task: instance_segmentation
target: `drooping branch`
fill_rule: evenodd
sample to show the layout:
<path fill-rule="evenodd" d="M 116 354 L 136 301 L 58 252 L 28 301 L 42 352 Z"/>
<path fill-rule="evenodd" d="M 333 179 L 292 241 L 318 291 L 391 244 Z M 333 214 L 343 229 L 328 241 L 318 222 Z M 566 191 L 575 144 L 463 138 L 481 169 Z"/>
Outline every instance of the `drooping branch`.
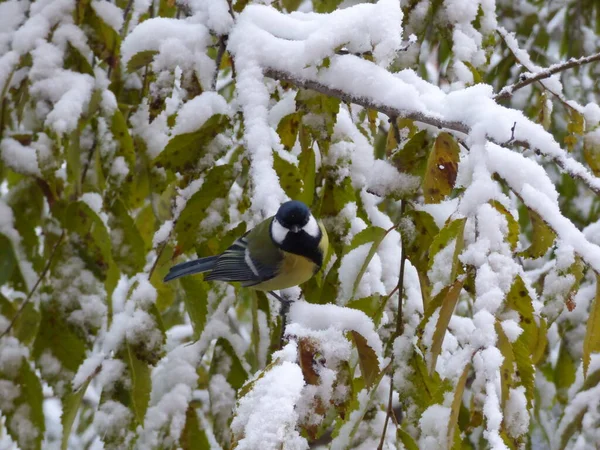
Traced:
<path fill-rule="evenodd" d="M 461 133 L 467 135 L 470 131 L 469 125 L 456 121 L 448 121 L 416 111 L 404 110 L 387 105 L 378 104 L 370 99 L 363 97 L 354 96 L 340 89 L 334 88 L 314 80 L 303 78 L 299 78 L 293 74 L 285 71 L 265 67 L 264 72 L 266 77 L 285 81 L 301 88 L 314 90 L 328 96 L 334 97 L 346 102 L 352 103 L 381 112 L 391 118 L 402 117 L 439 128 Z M 522 140 L 514 140 L 514 128 L 511 137 L 508 141 L 500 142 L 489 137 L 490 141 L 502 146 L 519 146 L 533 150 L 538 154 L 547 158 L 571 176 L 583 182 L 595 194 L 600 195 L 600 180 L 591 173 L 587 168 L 564 152 L 559 153 L 532 146 L 529 142 Z"/>

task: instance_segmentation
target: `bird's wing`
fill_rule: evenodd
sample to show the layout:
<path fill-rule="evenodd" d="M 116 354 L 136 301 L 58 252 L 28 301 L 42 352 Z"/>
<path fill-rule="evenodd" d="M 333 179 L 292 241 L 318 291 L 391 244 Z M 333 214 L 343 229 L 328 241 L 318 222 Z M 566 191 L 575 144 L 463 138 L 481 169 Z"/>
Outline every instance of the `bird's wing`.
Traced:
<path fill-rule="evenodd" d="M 219 256 L 212 271 L 204 279 L 234 282 L 241 282 L 245 286 L 251 286 L 276 277 L 283 255 L 271 242 L 268 227 L 270 223 L 269 218 L 234 242 L 223 254 Z M 268 241 L 269 246 L 264 243 L 265 230 Z M 256 237 L 263 237 L 258 241 Z M 269 251 L 270 246 L 274 249 Z"/>

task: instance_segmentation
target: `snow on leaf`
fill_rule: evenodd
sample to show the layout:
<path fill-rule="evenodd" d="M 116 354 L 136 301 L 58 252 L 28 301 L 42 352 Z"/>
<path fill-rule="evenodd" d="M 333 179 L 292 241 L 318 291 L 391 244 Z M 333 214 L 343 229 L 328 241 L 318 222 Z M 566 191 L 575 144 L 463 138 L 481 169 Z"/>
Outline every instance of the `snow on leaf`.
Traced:
<path fill-rule="evenodd" d="M 456 275 L 459 271 L 461 267 L 458 257 L 462 250 L 464 244 L 463 235 L 466 222 L 466 218 L 461 218 L 450 221 L 446 224 L 434 238 L 429 248 L 429 264 L 428 269 L 430 270 L 433 265 L 435 257 L 438 253 L 449 245 L 450 245 L 453 240 L 457 240 L 453 254 L 450 279 L 455 279 Z"/>
<path fill-rule="evenodd" d="M 532 242 L 530 246 L 519 254 L 520 256 L 528 258 L 538 258 L 543 256 L 550 248 L 553 245 L 556 235 L 553 231 L 544 221 L 537 212 L 528 209 L 528 210 L 532 225 Z"/>
<path fill-rule="evenodd" d="M 177 135 L 170 139 L 167 145 L 154 161 L 154 164 L 158 167 L 164 167 L 171 170 L 181 172 L 190 171 L 194 169 L 198 162 L 204 155 L 206 146 L 229 125 L 227 117 L 221 114 L 216 114 L 209 119 L 196 131 Z"/>
<path fill-rule="evenodd" d="M 180 282 L 185 292 L 184 302 L 194 330 L 194 338 L 199 339 L 206 323 L 207 315 L 207 311 L 208 293 L 207 284 L 198 277 L 182 277 Z"/>
<path fill-rule="evenodd" d="M 437 360 L 442 348 L 442 344 L 451 318 L 457 303 L 464 282 L 464 278 L 460 278 L 454 282 L 443 299 L 431 344 L 429 358 L 429 371 L 432 372 L 435 370 Z"/>

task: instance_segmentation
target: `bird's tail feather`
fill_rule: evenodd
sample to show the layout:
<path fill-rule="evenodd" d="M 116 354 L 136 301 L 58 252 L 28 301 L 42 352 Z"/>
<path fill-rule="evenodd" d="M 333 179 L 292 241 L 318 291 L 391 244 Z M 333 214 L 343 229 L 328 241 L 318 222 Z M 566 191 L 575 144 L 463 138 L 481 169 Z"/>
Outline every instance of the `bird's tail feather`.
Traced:
<path fill-rule="evenodd" d="M 200 273 L 212 270 L 215 264 L 218 257 L 216 256 L 212 256 L 208 257 L 202 258 L 195 260 L 186 262 L 173 266 L 169 271 L 169 272 L 164 279 L 165 282 L 187 275 L 191 274 Z"/>

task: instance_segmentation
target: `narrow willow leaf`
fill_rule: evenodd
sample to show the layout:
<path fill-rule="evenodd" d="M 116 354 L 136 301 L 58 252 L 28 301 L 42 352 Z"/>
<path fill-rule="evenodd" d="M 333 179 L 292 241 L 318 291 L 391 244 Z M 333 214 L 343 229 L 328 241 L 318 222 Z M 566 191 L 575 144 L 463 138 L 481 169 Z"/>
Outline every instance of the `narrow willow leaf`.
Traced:
<path fill-rule="evenodd" d="M 406 217 L 414 225 L 415 231 L 414 236 L 410 236 L 410 233 L 402 233 L 404 250 L 406 256 L 415 267 L 418 272 L 426 275 L 428 270 L 428 264 L 430 257 L 429 250 L 433 241 L 440 231 L 431 215 L 424 211 L 411 210 L 406 213 Z"/>
<path fill-rule="evenodd" d="M 402 443 L 406 449 L 407 450 L 419 450 L 419 448 L 417 444 L 410 434 L 400 427 L 398 427 L 397 430 L 397 437 Z"/>
<path fill-rule="evenodd" d="M 206 210 L 215 198 L 223 198 L 229 191 L 234 180 L 232 169 L 226 165 L 212 167 L 206 176 L 204 182 L 201 187 L 187 202 L 185 207 L 181 213 L 174 228 L 176 234 L 179 247 L 182 252 L 186 252 L 190 250 L 198 237 L 199 233 L 199 225 L 206 215 Z"/>
<path fill-rule="evenodd" d="M 448 222 L 433 240 L 429 248 L 429 259 L 428 270 L 430 270 L 433 265 L 436 255 L 455 239 L 456 241 L 451 271 L 451 279 L 455 279 L 460 270 L 460 262 L 458 259 L 464 245 L 463 234 L 467 218 L 461 218 Z"/>
<path fill-rule="evenodd" d="M 353 298 L 356 292 L 364 274 L 370 262 L 376 253 L 379 246 L 387 234 L 386 230 L 381 228 L 373 227 L 375 231 L 373 232 L 374 236 L 370 250 L 362 264 L 353 285 L 352 295 L 351 298 Z"/>
<path fill-rule="evenodd" d="M 290 198 L 297 199 L 302 189 L 302 180 L 297 166 L 283 158 L 274 150 L 273 155 L 274 161 L 273 166 L 280 180 L 281 187 Z"/>
<path fill-rule="evenodd" d="M 525 388 L 525 392 L 528 404 L 528 407 L 532 407 L 534 398 L 535 367 L 532 365 L 531 354 L 529 348 L 529 344 L 526 340 L 525 333 L 522 333 L 519 337 L 513 344 L 513 352 L 515 359 L 516 367 L 522 384 Z"/>
<path fill-rule="evenodd" d="M 600 276 L 596 273 L 596 295 L 590 304 L 590 308 L 583 345 L 583 359 L 584 375 L 587 375 L 588 370 L 592 353 L 600 352 Z"/>
<path fill-rule="evenodd" d="M 186 310 L 189 316 L 194 332 L 194 338 L 195 340 L 199 339 L 206 323 L 208 300 L 208 293 L 207 284 L 199 277 L 181 277 L 180 282 L 185 292 L 184 299 Z"/>
<path fill-rule="evenodd" d="M 504 216 L 507 222 L 508 226 L 508 233 L 506 238 L 510 245 L 512 250 L 515 251 L 519 240 L 519 234 L 520 230 L 519 225 L 517 221 L 509 211 L 499 201 L 494 200 L 490 202 L 493 207 Z"/>
<path fill-rule="evenodd" d="M 41 304 L 41 319 L 38 333 L 33 346 L 33 355 L 36 360 L 47 350 L 56 358 L 58 359 L 64 368 L 76 374 L 79 367 L 85 358 L 86 345 L 75 332 L 63 316 L 59 306 L 54 302 L 50 302 Z"/>
<path fill-rule="evenodd" d="M 584 407 L 575 415 L 563 416 L 561 421 L 569 421 L 563 432 L 560 437 L 560 441 L 557 450 L 564 450 L 567 446 L 568 442 L 577 430 L 581 430 L 582 426 L 583 418 L 588 408 Z"/>
<path fill-rule="evenodd" d="M 239 358 L 230 342 L 223 338 L 219 338 L 216 343 L 215 350 L 210 370 L 210 374 L 222 373 L 226 378 L 228 383 L 236 390 L 240 389 L 244 384 L 248 378 L 248 374 L 244 368 Z"/>
<path fill-rule="evenodd" d="M 42 392 L 42 386 L 39 378 L 31 368 L 29 362 L 26 358 L 22 358 L 22 362 L 18 374 L 18 378 L 15 380 L 20 389 L 21 394 L 14 402 L 19 405 L 26 405 L 27 417 L 33 427 L 25 433 L 21 430 L 13 430 L 12 414 L 8 414 L 8 431 L 14 441 L 18 443 L 22 448 L 41 449 L 41 445 L 45 429 L 45 423 L 43 411 L 43 404 L 44 398 Z M 21 439 L 25 436 L 27 436 L 27 440 Z M 20 420 L 15 423 L 20 423 Z"/>
<path fill-rule="evenodd" d="M 110 210 L 109 223 L 111 230 L 111 236 L 118 236 L 118 239 L 113 239 L 112 251 L 114 260 L 120 269 L 126 274 L 130 276 L 142 270 L 145 264 L 145 244 L 129 212 L 121 200 L 117 199 L 112 204 Z M 118 234 L 114 232 L 118 230 Z"/>
<path fill-rule="evenodd" d="M 417 133 L 405 143 L 401 150 L 394 154 L 391 159 L 392 164 L 402 173 L 406 173 L 423 178 L 427 164 L 428 157 L 431 147 L 428 141 L 427 131 L 423 130 Z M 389 132 L 393 135 L 393 130 L 391 127 Z"/>
<path fill-rule="evenodd" d="M 362 375 L 368 388 L 372 388 L 375 382 L 378 378 L 380 374 L 379 362 L 376 354 L 372 347 L 369 346 L 366 339 L 361 334 L 351 330 L 351 334 L 358 352 L 360 366 Z"/>
<path fill-rule="evenodd" d="M 186 419 L 185 426 L 180 437 L 180 445 L 183 450 L 210 450 L 211 446 L 204 430 L 200 423 L 196 410 L 191 404 L 186 411 Z"/>
<path fill-rule="evenodd" d="M 13 272 L 17 267 L 17 260 L 14 251 L 12 243 L 4 234 L 0 234 L 0 285 L 2 285 L 8 281 L 12 276 Z"/>
<path fill-rule="evenodd" d="M 79 388 L 78 390 L 67 394 L 62 398 L 63 412 L 61 418 L 62 428 L 63 426 L 62 437 L 61 450 L 67 450 L 70 433 L 81 404 L 84 395 L 93 377 L 89 377 Z"/>
<path fill-rule="evenodd" d="M 205 154 L 205 147 L 219 134 L 223 132 L 229 124 L 229 119 L 226 115 L 216 114 L 210 118 L 196 131 L 191 132 L 174 136 L 160 154 L 155 158 L 154 163 L 157 167 L 164 167 L 173 171 L 184 172 L 195 169 L 198 162 Z"/>
<path fill-rule="evenodd" d="M 440 203 L 446 196 L 450 194 L 455 184 L 458 168 L 460 150 L 456 141 L 450 134 L 445 132 L 439 134 L 428 157 L 427 164 L 423 181 L 423 188 L 425 203 Z"/>
<path fill-rule="evenodd" d="M 108 271 L 110 265 L 113 261 L 109 234 L 104 223 L 96 213 L 84 201 L 78 201 L 70 204 L 67 210 L 65 224 L 66 228 L 71 232 L 79 235 L 79 239 L 76 243 L 82 257 L 91 271 L 104 280 Z"/>
<path fill-rule="evenodd" d="M 138 424 L 143 424 L 145 415 L 150 399 L 151 385 L 150 368 L 146 362 L 139 360 L 129 344 L 127 347 L 127 362 L 131 377 L 131 398 L 133 405 L 133 410 Z"/>
<path fill-rule="evenodd" d="M 455 429 L 458 433 L 457 427 L 459 414 L 462 403 L 463 395 L 468 375 L 470 371 L 471 365 L 467 363 L 458 381 L 455 389 L 448 422 L 447 431 L 447 443 L 449 444 L 454 441 Z"/>
<path fill-rule="evenodd" d="M 501 384 L 501 391 L 500 406 L 503 411 L 511 389 L 515 384 L 515 358 L 512 345 L 505 333 L 499 321 L 496 321 L 495 328 L 498 338 L 496 346 L 500 351 L 504 359 L 500 368 Z"/>
<path fill-rule="evenodd" d="M 311 206 L 314 200 L 316 177 L 316 160 L 313 148 L 302 151 L 299 157 L 299 174 L 302 180 L 302 192 L 298 195 L 296 199 L 303 202 L 307 205 Z"/>
<path fill-rule="evenodd" d="M 444 298 L 434 332 L 430 352 L 429 373 L 435 371 L 436 362 L 442 348 L 442 345 L 447 328 L 459 298 L 460 293 L 464 282 L 464 278 L 461 278 L 455 281 Z"/>
<path fill-rule="evenodd" d="M 127 64 L 127 71 L 131 73 L 153 62 L 154 56 L 158 54 L 158 51 L 152 50 L 146 50 L 137 53 L 132 56 L 129 60 Z"/>
<path fill-rule="evenodd" d="M 539 258 L 545 255 L 553 244 L 556 237 L 556 235 L 552 229 L 546 224 L 538 213 L 530 209 L 528 209 L 529 214 L 532 226 L 532 230 L 531 245 L 525 250 L 519 253 L 519 256 L 527 258 Z"/>

